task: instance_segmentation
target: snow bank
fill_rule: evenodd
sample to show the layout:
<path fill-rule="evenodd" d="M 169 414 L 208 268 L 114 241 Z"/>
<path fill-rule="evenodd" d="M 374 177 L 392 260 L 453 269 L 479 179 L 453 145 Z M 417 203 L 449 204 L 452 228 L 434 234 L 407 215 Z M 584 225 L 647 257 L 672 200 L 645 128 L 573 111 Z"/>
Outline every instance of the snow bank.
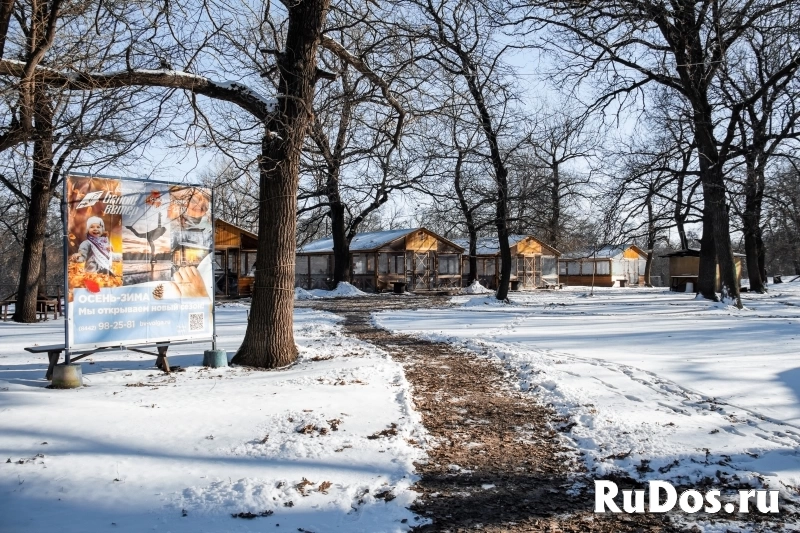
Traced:
<path fill-rule="evenodd" d="M 357 297 L 366 296 L 370 296 L 370 294 L 363 292 L 347 282 L 340 282 L 334 290 L 328 291 L 319 289 L 315 289 L 309 292 L 315 297 L 320 298 Z"/>
<path fill-rule="evenodd" d="M 519 389 L 533 392 L 541 401 L 551 404 L 566 421 L 561 431 L 582 454 L 589 469 L 599 476 L 621 471 L 638 480 L 664 479 L 683 484 L 697 484 L 707 477 L 720 483 L 737 478 L 745 484 L 781 490 L 783 502 L 799 497 L 794 487 L 800 486 L 800 403 L 800 376 L 795 355 L 800 351 L 800 290 L 772 289 L 768 295 L 743 294 L 748 309 L 742 310 L 659 289 L 598 291 L 593 298 L 581 298 L 578 292 L 516 294 L 513 305 L 486 307 L 482 306 L 376 313 L 374 323 L 389 330 L 456 344 L 482 356 L 501 359 L 517 377 Z"/>
<path fill-rule="evenodd" d="M 478 280 L 474 280 L 471 285 L 461 290 L 462 294 L 472 295 L 481 294 L 487 294 L 495 292 L 486 288 L 480 284 Z"/>
<path fill-rule="evenodd" d="M 317 299 L 318 297 L 314 295 L 310 292 L 300 287 L 295 287 L 295 300 L 302 300 Z"/>
<path fill-rule="evenodd" d="M 0 530 L 5 532 L 170 531 L 174 533 L 278 531 L 404 531 L 423 522 L 407 509 L 417 495 L 408 489 L 415 480 L 413 462 L 426 459 L 423 449 L 411 442 L 425 442 L 425 432 L 413 407 L 402 367 L 374 346 L 343 336 L 336 315 L 302 308 L 295 311 L 295 339 L 301 349 L 298 362 L 285 370 L 266 372 L 237 367 L 214 369 L 200 367 L 204 345 L 170 348 L 170 364 L 185 367 L 185 372 L 166 375 L 154 369 L 154 357 L 128 352 L 95 355 L 82 361 L 86 388 L 63 391 L 45 389 L 46 356 L 27 354 L 22 348 L 33 343 L 57 343 L 63 339 L 63 320 L 26 325 L 0 322 L 0 413 Z M 217 309 L 219 347 L 231 353 L 239 346 L 247 324 L 245 308 L 223 307 Z M 395 424 L 396 436 L 368 438 Z M 249 520 L 230 516 L 239 513 L 265 514 Z"/>

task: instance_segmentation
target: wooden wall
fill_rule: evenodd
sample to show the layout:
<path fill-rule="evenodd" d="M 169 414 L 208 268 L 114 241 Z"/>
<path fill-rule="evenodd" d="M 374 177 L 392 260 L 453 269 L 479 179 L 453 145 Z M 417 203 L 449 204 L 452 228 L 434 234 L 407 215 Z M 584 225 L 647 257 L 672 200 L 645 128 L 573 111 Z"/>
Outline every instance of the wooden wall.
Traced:
<path fill-rule="evenodd" d="M 560 275 L 558 280 L 565 285 L 570 286 L 591 286 L 593 281 L 593 275 L 568 275 L 570 276 Z M 594 286 L 601 287 L 613 287 L 614 285 L 611 275 L 594 275 Z"/>
<path fill-rule="evenodd" d="M 642 256 L 636 251 L 632 248 L 629 247 L 623 251 L 623 258 L 628 259 L 645 260 L 647 256 Z"/>
<path fill-rule="evenodd" d="M 684 276 L 688 275 L 699 276 L 699 257 L 688 256 L 682 257 L 669 257 L 669 270 L 670 280 L 669 287 L 672 283 L 671 276 Z M 737 282 L 741 285 L 743 264 L 743 258 L 739 257 L 734 257 L 734 261 L 736 269 Z M 715 290 L 720 291 L 720 283 L 719 268 L 717 265 L 715 283 Z"/>
<path fill-rule="evenodd" d="M 215 223 L 215 249 L 240 248 L 240 230 L 224 222 L 217 220 Z"/>
<path fill-rule="evenodd" d="M 406 236 L 405 241 L 405 246 L 406 250 L 419 252 L 426 251 L 434 251 L 438 250 L 439 244 L 439 240 L 435 237 L 421 230 L 420 230 Z"/>
<path fill-rule="evenodd" d="M 519 255 L 533 255 L 537 254 L 548 255 L 553 255 L 551 251 L 545 248 L 538 242 L 534 239 L 530 238 L 526 238 L 519 242 L 514 246 L 511 247 L 511 252 L 512 256 Z"/>

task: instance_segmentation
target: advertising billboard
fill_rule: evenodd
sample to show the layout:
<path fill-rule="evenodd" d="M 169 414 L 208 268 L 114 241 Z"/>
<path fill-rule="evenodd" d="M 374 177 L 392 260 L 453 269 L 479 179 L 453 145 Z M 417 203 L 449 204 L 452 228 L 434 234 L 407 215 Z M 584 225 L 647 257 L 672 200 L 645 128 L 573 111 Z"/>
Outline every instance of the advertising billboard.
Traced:
<path fill-rule="evenodd" d="M 213 336 L 213 262 L 214 240 L 211 191 L 207 188 L 133 179 L 70 175 L 65 180 L 67 235 L 67 324 L 66 342 L 68 350 L 209 339 Z"/>

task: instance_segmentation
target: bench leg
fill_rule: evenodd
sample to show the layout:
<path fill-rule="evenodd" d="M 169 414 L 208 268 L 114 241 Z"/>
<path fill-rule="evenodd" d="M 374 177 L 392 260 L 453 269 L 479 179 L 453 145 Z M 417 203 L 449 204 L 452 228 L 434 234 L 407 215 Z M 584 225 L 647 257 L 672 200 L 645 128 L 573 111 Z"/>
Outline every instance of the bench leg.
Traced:
<path fill-rule="evenodd" d="M 57 363 L 60 355 L 60 351 L 54 351 L 52 352 L 48 352 L 49 364 L 48 369 L 46 375 L 46 380 L 52 380 L 53 370 L 54 372 L 54 367 Z"/>
<path fill-rule="evenodd" d="M 167 357 L 168 346 L 157 346 L 158 355 L 156 363 L 157 367 L 165 372 L 170 372 L 170 369 Z"/>

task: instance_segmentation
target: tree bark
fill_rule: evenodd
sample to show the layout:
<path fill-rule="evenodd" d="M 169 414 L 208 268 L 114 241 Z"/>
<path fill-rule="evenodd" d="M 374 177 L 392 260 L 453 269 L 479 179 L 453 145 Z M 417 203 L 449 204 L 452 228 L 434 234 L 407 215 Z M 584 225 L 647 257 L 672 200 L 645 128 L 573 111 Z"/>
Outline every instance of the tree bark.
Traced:
<path fill-rule="evenodd" d="M 300 156 L 306 131 L 311 118 L 312 102 L 316 72 L 316 53 L 329 3 L 329 0 L 301 0 L 287 4 L 289 19 L 284 52 L 277 58 L 280 75 L 279 90 L 279 113 L 266 123 L 260 166 L 259 238 L 254 289 L 250 317 L 243 342 L 232 361 L 237 364 L 262 368 L 279 368 L 295 362 L 298 352 L 293 336 L 294 275 L 297 196 Z"/>
<path fill-rule="evenodd" d="M 712 212 L 707 202 L 704 202 L 703 217 L 703 226 L 700 251 L 698 279 L 698 285 L 694 290 L 705 298 L 713 301 L 717 301 L 716 290 L 716 267 L 717 269 L 716 255 L 713 232 L 712 216 Z"/>
<path fill-rule="evenodd" d="M 350 241 L 347 237 L 347 226 L 345 222 L 345 208 L 339 197 L 337 189 L 336 195 L 337 201 L 330 204 L 329 211 L 329 215 L 331 222 L 333 245 L 334 267 L 333 277 L 334 288 L 341 282 L 351 282 L 351 256 L 349 247 Z"/>
<path fill-rule="evenodd" d="M 12 319 L 17 322 L 31 323 L 36 321 L 36 308 L 42 256 L 44 249 L 49 202 L 51 198 L 51 177 L 53 165 L 53 108 L 44 90 L 40 88 L 35 91 L 34 104 L 34 133 L 33 163 L 28 217 L 21 264 L 15 309 Z"/>
<path fill-rule="evenodd" d="M 3 57 L 5 45 L 10 24 L 10 20 L 12 16 L 15 0 L 2 0 L 0 3 L 0 57 Z"/>
<path fill-rule="evenodd" d="M 721 160 L 713 130 L 713 119 L 710 107 L 707 103 L 707 96 L 703 95 L 695 97 L 694 125 L 699 157 L 700 176 L 702 181 L 704 197 L 704 232 L 701 244 L 701 268 L 704 256 L 710 254 L 710 250 L 703 250 L 707 228 L 712 230 L 714 249 L 719 270 L 721 300 L 732 299 L 737 307 L 742 307 L 730 237 L 729 218 L 725 195 L 726 191 Z M 702 295 L 708 298 L 707 288 L 704 284 Z"/>
<path fill-rule="evenodd" d="M 655 193 L 653 184 L 651 182 L 649 193 L 646 200 L 646 204 L 648 215 L 647 249 L 647 254 L 644 275 L 644 283 L 646 287 L 652 287 L 651 279 L 651 275 L 653 255 L 653 251 L 656 239 L 656 227 L 654 219 L 654 214 L 652 198 Z"/>
<path fill-rule="evenodd" d="M 760 293 L 766 293 L 766 276 L 764 272 L 765 254 L 763 246 L 761 223 L 762 208 L 765 182 L 764 175 L 764 169 L 767 159 L 764 143 L 759 141 L 764 138 L 759 131 L 754 133 L 754 147 L 750 153 L 745 154 L 746 173 L 745 192 L 745 208 L 742 218 L 745 246 L 746 262 L 750 291 Z"/>

